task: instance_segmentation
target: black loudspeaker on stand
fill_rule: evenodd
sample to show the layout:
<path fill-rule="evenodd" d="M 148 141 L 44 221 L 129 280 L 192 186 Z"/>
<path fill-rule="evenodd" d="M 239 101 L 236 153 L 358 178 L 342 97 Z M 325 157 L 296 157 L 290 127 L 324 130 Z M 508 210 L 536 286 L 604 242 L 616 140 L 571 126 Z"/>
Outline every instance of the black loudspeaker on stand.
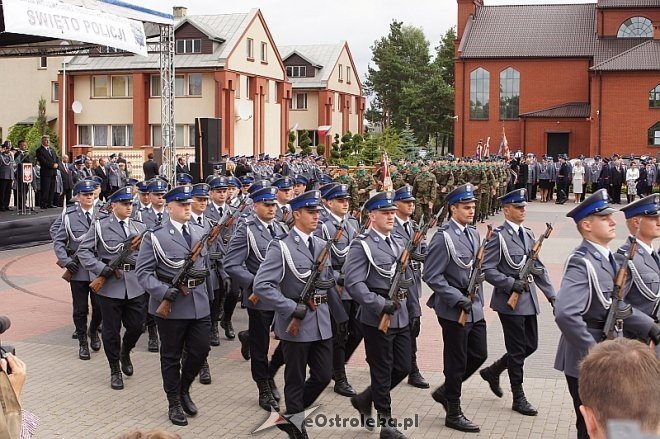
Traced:
<path fill-rule="evenodd" d="M 221 129 L 221 118 L 195 118 L 195 153 L 196 161 L 190 164 L 191 174 L 194 180 L 198 182 L 204 180 L 206 176 L 213 174 L 213 165 L 220 163 L 222 154 Z"/>

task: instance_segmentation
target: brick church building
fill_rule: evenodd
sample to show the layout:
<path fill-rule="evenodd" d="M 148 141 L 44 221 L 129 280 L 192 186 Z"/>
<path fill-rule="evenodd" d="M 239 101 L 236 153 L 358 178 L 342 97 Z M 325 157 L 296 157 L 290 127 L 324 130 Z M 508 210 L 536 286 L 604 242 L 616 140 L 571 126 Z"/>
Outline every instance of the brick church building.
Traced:
<path fill-rule="evenodd" d="M 570 157 L 620 154 L 655 155 L 660 151 L 660 0 L 602 0 L 587 4 L 522 5 L 488 6 L 481 0 L 458 0 L 458 18 L 455 65 L 456 96 L 455 103 L 455 154 L 459 156 L 474 155 L 479 139 L 491 138 L 490 153 L 497 152 L 504 127 L 511 152 L 519 150 L 537 155 L 567 153 Z"/>

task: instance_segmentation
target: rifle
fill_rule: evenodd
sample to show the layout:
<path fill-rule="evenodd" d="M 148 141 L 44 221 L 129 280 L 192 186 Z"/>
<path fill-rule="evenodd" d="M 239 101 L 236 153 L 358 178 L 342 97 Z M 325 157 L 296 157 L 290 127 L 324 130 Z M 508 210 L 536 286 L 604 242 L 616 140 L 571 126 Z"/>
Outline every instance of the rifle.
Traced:
<path fill-rule="evenodd" d="M 614 288 L 610 297 L 611 302 L 602 332 L 602 340 L 611 339 L 615 338 L 615 331 L 622 331 L 623 320 L 633 314 L 632 307 L 628 305 L 620 310 L 620 306 L 623 301 L 623 290 L 628 274 L 628 264 L 633 258 L 637 250 L 638 245 L 637 240 L 637 233 L 630 238 L 630 247 L 625 255 L 625 259 L 619 268 L 614 281 Z"/>
<path fill-rule="evenodd" d="M 207 245 L 210 247 L 218 236 L 221 236 L 224 244 L 228 244 L 226 239 L 225 241 L 223 232 L 230 229 L 237 218 L 240 216 L 247 206 L 247 202 L 248 196 L 242 200 L 237 209 L 235 209 L 230 215 L 228 212 L 212 227 L 208 241 Z"/>
<path fill-rule="evenodd" d="M 144 234 L 151 229 L 147 229 L 140 234 L 126 239 L 123 244 L 122 251 L 113 258 L 108 265 L 114 272 L 115 278 L 119 279 L 121 278 L 120 267 L 125 264 L 126 259 L 134 252 L 138 250 Z M 99 274 L 90 284 L 90 288 L 93 292 L 98 294 L 105 284 L 107 280 L 107 278 Z"/>
<path fill-rule="evenodd" d="M 71 272 L 67 269 L 66 268 L 61 278 L 70 283 L 72 278 L 75 274 Z M 74 262 L 78 265 L 80 265 L 80 263 L 77 255 L 75 253 L 71 255 L 73 262 Z"/>
<path fill-rule="evenodd" d="M 330 250 L 332 245 L 337 243 L 341 238 L 344 232 L 345 218 L 339 225 L 333 238 L 327 242 L 311 268 L 311 272 L 307 280 L 303 290 L 297 302 L 306 304 L 309 309 L 315 311 L 317 307 L 313 300 L 312 300 L 317 288 L 324 287 L 327 285 L 326 289 L 334 285 L 334 278 L 330 281 L 320 281 L 319 278 L 330 255 Z M 293 316 L 285 331 L 295 337 L 298 335 L 301 323 L 301 319 L 294 317 Z"/>
<path fill-rule="evenodd" d="M 202 250 L 211 236 L 212 230 L 208 230 L 203 236 L 193 247 L 190 252 L 186 257 L 183 264 L 172 279 L 171 285 L 178 289 L 179 293 L 175 296 L 174 301 L 180 293 L 186 295 L 190 293 L 185 282 L 189 275 L 188 272 L 192 267 L 197 259 L 200 257 Z M 172 306 L 173 301 L 163 299 L 157 309 L 156 314 L 161 317 L 166 318 L 171 314 Z"/>
<path fill-rule="evenodd" d="M 490 223 L 487 227 L 487 232 L 478 250 L 474 261 L 470 278 L 467 290 L 467 295 L 473 303 L 479 286 L 480 286 L 484 279 L 484 276 L 482 270 L 482 266 L 485 254 L 485 246 L 492 236 L 493 228 Z M 458 322 L 461 326 L 464 326 L 467 320 L 468 315 L 465 310 L 461 309 Z"/>
<path fill-rule="evenodd" d="M 524 290 L 527 290 L 529 283 L 529 279 L 530 275 L 539 275 L 542 271 L 533 266 L 538 259 L 541 248 L 544 240 L 549 237 L 553 229 L 552 223 L 546 223 L 546 231 L 537 239 L 533 245 L 531 253 L 519 274 L 518 279 L 523 281 L 525 287 Z M 511 294 L 507 303 L 508 307 L 512 310 L 515 310 L 521 294 L 522 292 L 513 291 Z"/>
<path fill-rule="evenodd" d="M 107 213 L 107 214 L 111 213 L 111 203 L 99 203 L 99 207 L 95 215 L 95 218 L 92 224 L 98 219 L 101 212 Z M 75 273 L 71 273 L 67 268 L 61 277 L 61 278 L 70 283 L 71 280 Z M 68 256 L 73 256 L 72 259 L 77 265 L 80 265 L 80 261 L 75 253 Z"/>
<path fill-rule="evenodd" d="M 388 295 L 389 300 L 392 300 L 398 306 L 398 301 L 396 298 L 400 290 L 410 287 L 410 281 L 403 278 L 410 261 L 410 257 L 413 252 L 419 245 L 422 240 L 426 235 L 429 229 L 435 226 L 445 208 L 441 208 L 439 212 L 429 222 L 425 223 L 419 228 L 415 232 L 411 238 L 407 242 L 405 247 L 397 261 L 396 269 Z M 390 323 L 391 315 L 387 313 L 383 313 L 378 328 L 382 333 L 387 333 Z"/>

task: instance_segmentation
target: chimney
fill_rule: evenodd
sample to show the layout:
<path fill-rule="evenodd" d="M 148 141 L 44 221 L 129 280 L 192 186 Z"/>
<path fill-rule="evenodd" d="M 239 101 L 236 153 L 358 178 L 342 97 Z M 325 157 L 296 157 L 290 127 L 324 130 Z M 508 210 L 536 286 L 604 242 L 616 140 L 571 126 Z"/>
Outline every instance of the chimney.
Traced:
<path fill-rule="evenodd" d="M 187 8 L 183 6 L 174 6 L 173 9 L 173 14 L 176 20 L 177 19 L 181 19 L 185 17 L 186 17 L 187 12 Z"/>
<path fill-rule="evenodd" d="M 483 6 L 483 0 L 457 0 L 458 6 L 457 36 L 457 41 L 461 40 L 468 20 L 470 16 L 474 16 L 476 14 L 477 8 Z"/>

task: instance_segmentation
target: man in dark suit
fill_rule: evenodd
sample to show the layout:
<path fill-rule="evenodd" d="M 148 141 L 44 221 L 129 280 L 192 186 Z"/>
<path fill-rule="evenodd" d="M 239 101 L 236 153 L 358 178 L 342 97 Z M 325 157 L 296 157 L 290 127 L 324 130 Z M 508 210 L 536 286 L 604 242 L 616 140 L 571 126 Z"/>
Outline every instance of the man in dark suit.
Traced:
<path fill-rule="evenodd" d="M 41 195 L 40 204 L 42 209 L 52 207 L 56 207 L 54 204 L 56 174 L 58 167 L 58 162 L 57 153 L 50 146 L 50 139 L 48 135 L 43 135 L 41 139 L 41 146 L 36 151 L 36 156 L 40 166 L 40 180 L 41 185 L 40 187 Z"/>
<path fill-rule="evenodd" d="M 176 169 L 176 173 L 179 174 L 188 174 L 190 173 L 190 169 L 184 158 L 185 157 L 179 157 L 177 161 Z"/>
<path fill-rule="evenodd" d="M 621 204 L 621 191 L 622 185 L 625 179 L 626 168 L 622 165 L 620 160 L 617 160 L 614 165 L 611 169 L 611 179 L 612 191 L 611 196 L 614 204 Z"/>
<path fill-rule="evenodd" d="M 105 200 L 109 195 L 109 179 L 108 172 L 106 168 L 107 158 L 99 158 L 99 166 L 93 170 L 94 174 L 95 175 L 102 179 L 101 188 L 101 194 L 100 198 Z"/>
<path fill-rule="evenodd" d="M 154 157 L 153 153 L 148 153 L 148 160 L 143 163 L 143 170 L 145 177 L 145 182 L 159 175 L 159 168 L 158 164 L 154 161 Z"/>
<path fill-rule="evenodd" d="M 288 176 L 289 174 L 289 165 L 285 160 L 285 159 L 284 155 L 280 154 L 278 158 L 278 162 L 274 164 L 273 171 L 274 173 L 278 173 L 282 175 L 283 176 Z"/>
<path fill-rule="evenodd" d="M 72 197 L 72 189 L 74 184 L 73 179 L 73 170 L 70 165 L 68 156 L 64 153 L 59 164 L 59 171 L 61 175 L 63 187 L 63 192 L 62 197 L 58 201 L 57 205 L 63 205 L 67 204 Z"/>

